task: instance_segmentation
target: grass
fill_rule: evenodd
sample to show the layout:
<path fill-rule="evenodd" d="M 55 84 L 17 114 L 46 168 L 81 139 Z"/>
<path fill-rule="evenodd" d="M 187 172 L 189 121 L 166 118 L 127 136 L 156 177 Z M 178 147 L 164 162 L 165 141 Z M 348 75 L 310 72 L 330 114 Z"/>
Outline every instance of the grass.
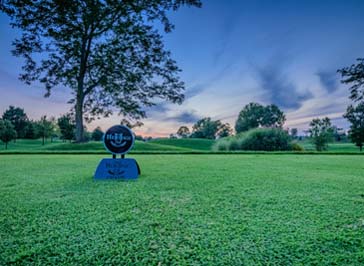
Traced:
<path fill-rule="evenodd" d="M 152 140 L 151 143 L 155 143 L 165 145 L 176 147 L 189 148 L 187 149 L 199 150 L 210 151 L 215 141 L 210 139 L 191 139 L 187 138 L 183 139 L 172 139 L 162 138 L 164 139 L 160 139 Z"/>
<path fill-rule="evenodd" d="M 7 151 L 4 145 L 0 145 L 0 154 L 12 153 L 16 154 L 27 153 L 42 153 L 47 154 L 68 153 L 83 154 L 87 153 L 92 154 L 107 154 L 106 150 L 101 142 L 91 142 L 79 144 L 58 141 L 51 143 L 49 140 L 43 147 L 41 144 L 41 140 L 29 140 L 21 139 L 10 143 Z M 198 139 L 158 139 L 147 142 L 136 141 L 131 153 L 179 153 L 177 154 L 215 153 L 210 149 L 214 143 L 214 140 Z M 359 150 L 353 143 L 330 143 L 328 151 L 323 152 L 330 154 L 360 154 Z M 305 152 L 300 152 L 303 153 L 310 154 L 315 153 L 314 146 L 308 141 L 303 141 L 298 143 L 305 148 Z M 256 152 L 248 151 L 238 151 L 238 153 L 246 153 L 250 154 Z M 290 154 L 293 152 L 276 152 L 279 154 L 286 153 Z M 220 154 L 225 152 L 216 152 Z M 261 154 L 265 152 L 257 152 Z"/>
<path fill-rule="evenodd" d="M 7 151 L 83 151 L 106 152 L 102 142 L 97 142 L 93 141 L 86 143 L 77 144 L 68 142 L 55 141 L 53 143 L 49 141 L 44 144 L 43 146 L 41 140 L 31 140 L 21 139 L 14 142 L 9 143 Z M 167 145 L 156 143 L 150 142 L 136 141 L 132 151 L 140 152 L 155 151 L 191 151 L 191 149 L 182 147 Z M 0 152 L 6 152 L 5 146 L 0 145 Z"/>
<path fill-rule="evenodd" d="M 331 152 L 360 152 L 358 147 L 356 147 L 353 143 L 347 142 L 341 143 L 335 142 L 337 143 L 330 143 L 328 146 L 328 151 Z M 301 145 L 308 151 L 314 151 L 315 149 L 314 145 L 312 143 L 306 142 Z"/>
<path fill-rule="evenodd" d="M 93 182 L 92 176 L 98 162 L 104 156 L 90 155 L 31 155 L 0 155 L 0 265 L 10 264 L 37 265 L 55 264 L 92 265 L 98 264 L 147 265 L 364 265 L 364 164 L 361 156 L 289 155 L 282 156 L 260 155 L 135 155 L 143 173 L 137 182 Z"/>

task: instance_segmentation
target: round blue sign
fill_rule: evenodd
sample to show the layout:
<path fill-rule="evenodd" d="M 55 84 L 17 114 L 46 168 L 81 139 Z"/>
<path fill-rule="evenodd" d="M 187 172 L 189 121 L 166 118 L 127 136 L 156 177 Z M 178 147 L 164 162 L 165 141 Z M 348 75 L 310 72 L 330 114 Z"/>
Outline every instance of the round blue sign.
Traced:
<path fill-rule="evenodd" d="M 104 135 L 103 142 L 104 140 L 104 145 L 107 150 L 113 154 L 117 154 L 122 155 L 127 153 L 133 147 L 134 143 L 134 135 L 130 128 L 127 127 L 123 125 L 115 125 L 108 129 Z"/>

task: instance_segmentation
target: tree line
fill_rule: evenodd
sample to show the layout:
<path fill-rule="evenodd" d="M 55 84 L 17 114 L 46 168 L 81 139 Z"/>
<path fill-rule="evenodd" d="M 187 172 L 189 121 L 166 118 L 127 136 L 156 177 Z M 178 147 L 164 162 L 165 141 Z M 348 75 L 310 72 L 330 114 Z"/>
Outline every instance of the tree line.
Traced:
<path fill-rule="evenodd" d="M 10 141 L 18 139 L 41 139 L 43 146 L 49 138 L 52 143 L 55 138 L 65 141 L 71 141 L 76 139 L 75 130 L 76 128 L 73 116 L 70 114 L 66 114 L 62 115 L 57 119 L 53 117 L 42 116 L 39 120 L 35 120 L 29 119 L 23 108 L 10 106 L 2 115 L 0 119 L 0 139 L 4 142 L 6 150 Z M 98 141 L 102 139 L 104 133 L 99 126 L 89 133 L 85 128 L 84 130 L 84 140 L 93 140 Z"/>
<path fill-rule="evenodd" d="M 315 118 L 310 122 L 308 132 L 311 140 L 317 151 L 327 150 L 328 144 L 332 141 L 342 141 L 348 138 L 362 151 L 364 139 L 364 103 L 362 102 L 355 106 L 350 105 L 344 115 L 351 124 L 348 136 L 342 129 L 332 124 L 331 120 L 327 117 L 321 118 Z M 272 128 L 287 131 L 293 140 L 298 138 L 298 132 L 297 128 L 283 129 L 286 117 L 283 111 L 277 106 L 273 104 L 265 106 L 258 103 L 249 103 L 239 113 L 234 127 L 236 135 L 258 128 Z M 228 123 L 223 123 L 219 120 L 212 120 L 209 116 L 196 122 L 192 127 L 192 131 L 186 126 L 182 126 L 177 130 L 176 134 L 171 134 L 170 137 L 189 138 L 196 138 L 217 139 L 232 136 L 234 131 Z"/>

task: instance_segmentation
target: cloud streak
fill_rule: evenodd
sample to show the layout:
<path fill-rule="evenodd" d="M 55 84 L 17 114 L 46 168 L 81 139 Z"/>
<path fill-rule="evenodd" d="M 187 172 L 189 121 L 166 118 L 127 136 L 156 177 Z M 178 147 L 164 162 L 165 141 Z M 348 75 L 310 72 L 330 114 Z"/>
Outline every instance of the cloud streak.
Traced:
<path fill-rule="evenodd" d="M 267 65 L 262 68 L 257 68 L 256 71 L 257 76 L 260 87 L 264 93 L 263 98 L 266 102 L 275 104 L 284 109 L 297 109 L 301 107 L 304 101 L 311 99 L 313 96 L 311 92 L 307 91 L 303 92 L 299 92 L 298 89 L 294 83 L 288 79 L 279 63 Z"/>
<path fill-rule="evenodd" d="M 325 90 L 330 93 L 334 92 L 338 89 L 339 85 L 338 80 L 337 73 L 332 71 L 320 71 L 315 74 L 319 77 L 320 83 Z"/>
<path fill-rule="evenodd" d="M 170 117 L 169 117 L 164 120 L 168 121 L 172 121 L 180 123 L 184 123 L 188 124 L 197 122 L 201 117 L 198 115 L 193 111 L 185 111 L 177 115 Z"/>

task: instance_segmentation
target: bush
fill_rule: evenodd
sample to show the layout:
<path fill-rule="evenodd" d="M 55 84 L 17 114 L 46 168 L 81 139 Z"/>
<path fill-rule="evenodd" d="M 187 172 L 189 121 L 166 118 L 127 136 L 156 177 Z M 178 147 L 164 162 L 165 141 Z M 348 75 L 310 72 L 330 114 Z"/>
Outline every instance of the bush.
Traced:
<path fill-rule="evenodd" d="M 295 143 L 290 143 L 290 138 L 287 132 L 279 128 L 256 128 L 258 129 L 253 129 L 238 135 L 234 137 L 226 138 L 220 140 L 215 144 L 214 148 L 219 151 L 226 150 L 230 151 L 239 150 L 262 151 L 276 151 L 299 150 L 303 150 L 302 147 Z"/>
<path fill-rule="evenodd" d="M 292 147 L 290 147 L 292 151 L 304 151 L 304 148 L 300 145 L 297 143 L 294 142 L 289 145 Z"/>
<path fill-rule="evenodd" d="M 228 139 L 224 138 L 222 139 L 221 139 L 214 144 L 213 149 L 215 151 L 228 151 L 229 149 L 229 145 L 230 143 Z"/>

